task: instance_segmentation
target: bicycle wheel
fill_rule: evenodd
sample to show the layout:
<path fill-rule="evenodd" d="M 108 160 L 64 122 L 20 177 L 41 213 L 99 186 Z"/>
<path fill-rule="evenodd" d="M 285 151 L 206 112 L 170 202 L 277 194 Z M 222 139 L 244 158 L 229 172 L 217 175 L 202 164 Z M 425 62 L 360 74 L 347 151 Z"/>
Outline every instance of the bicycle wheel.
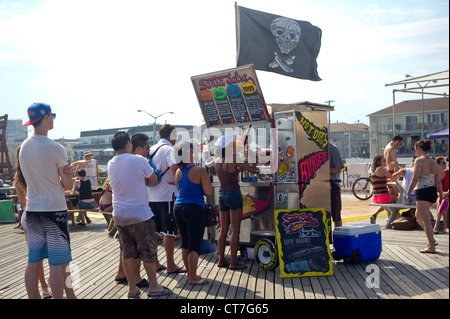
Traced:
<path fill-rule="evenodd" d="M 367 200 L 371 198 L 373 194 L 372 192 L 373 190 L 373 186 L 372 182 L 370 178 L 362 177 L 358 179 L 353 183 L 352 188 L 353 195 L 357 198 L 361 200 Z"/>

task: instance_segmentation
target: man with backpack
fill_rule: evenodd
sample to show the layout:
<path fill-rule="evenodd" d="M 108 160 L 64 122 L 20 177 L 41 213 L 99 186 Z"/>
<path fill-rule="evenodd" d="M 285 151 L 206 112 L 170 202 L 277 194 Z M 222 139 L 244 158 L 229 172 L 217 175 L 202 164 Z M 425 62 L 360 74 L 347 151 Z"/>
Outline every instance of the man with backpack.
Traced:
<path fill-rule="evenodd" d="M 155 216 L 156 231 L 160 233 L 164 236 L 163 243 L 166 252 L 167 266 L 167 273 L 183 273 L 187 271 L 174 263 L 174 251 L 175 241 L 178 231 L 173 212 L 174 203 L 178 193 L 175 183 L 175 174 L 178 166 L 175 160 L 174 150 L 173 146 L 176 141 L 175 126 L 167 124 L 160 128 L 159 132 L 160 138 L 159 142 L 151 147 L 149 154 L 152 163 L 157 169 L 161 175 L 160 182 L 153 186 L 148 188 L 149 202 L 151 208 Z"/>

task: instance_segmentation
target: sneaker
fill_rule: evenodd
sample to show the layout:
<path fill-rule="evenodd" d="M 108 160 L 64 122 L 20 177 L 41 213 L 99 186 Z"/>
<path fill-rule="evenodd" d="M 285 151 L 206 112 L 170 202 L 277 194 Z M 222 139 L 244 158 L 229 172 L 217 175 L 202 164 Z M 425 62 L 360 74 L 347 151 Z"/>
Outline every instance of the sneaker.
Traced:
<path fill-rule="evenodd" d="M 377 216 L 376 215 L 372 215 L 370 218 L 370 224 L 376 224 L 376 220 Z"/>

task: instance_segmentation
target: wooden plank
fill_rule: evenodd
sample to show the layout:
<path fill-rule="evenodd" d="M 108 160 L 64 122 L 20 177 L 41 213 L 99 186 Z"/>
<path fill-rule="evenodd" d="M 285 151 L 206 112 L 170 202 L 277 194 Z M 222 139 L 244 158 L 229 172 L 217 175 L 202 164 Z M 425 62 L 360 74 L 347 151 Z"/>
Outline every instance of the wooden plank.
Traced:
<path fill-rule="evenodd" d="M 257 274 L 258 270 L 259 267 L 255 261 L 253 261 L 250 268 L 248 277 L 247 288 L 245 292 L 245 299 L 255 299 L 256 283 Z"/>
<path fill-rule="evenodd" d="M 382 268 L 385 274 L 389 276 L 410 298 L 423 299 L 431 299 L 433 298 L 422 289 L 418 286 L 408 277 L 400 271 L 401 265 L 395 260 L 396 256 L 391 253 L 389 249 L 385 249 L 384 254 L 390 256 L 391 256 L 390 260 L 383 260 L 386 266 Z"/>
<path fill-rule="evenodd" d="M 329 281 L 327 280 L 331 277 L 334 277 L 332 276 L 320 276 L 322 277 L 318 277 L 320 285 L 321 285 L 325 298 L 326 299 L 336 299 L 335 294 L 334 296 L 333 290 Z"/>
<path fill-rule="evenodd" d="M 238 298 L 255 299 L 271 297 L 277 299 L 318 299 L 322 298 L 337 299 L 358 299 L 379 298 L 383 299 L 418 298 L 448 299 L 449 292 L 448 283 L 449 250 L 448 237 L 437 236 L 440 244 L 437 248 L 440 254 L 432 255 L 419 254 L 418 250 L 424 247 L 426 240 L 423 229 L 408 231 L 382 230 L 383 251 L 379 259 L 373 262 L 354 265 L 333 261 L 334 275 L 321 277 L 281 278 L 279 270 L 267 271 L 260 269 L 254 261 L 239 256 L 239 261 L 247 264 L 247 269 L 236 271 L 217 267 L 218 256 L 214 253 L 200 255 L 198 274 L 210 280 L 210 284 L 195 286 L 187 284 L 187 276 L 183 274 L 169 275 L 164 271 L 157 273 L 158 282 L 174 290 L 174 294 L 160 299 L 213 299 Z M 117 240 L 108 236 L 103 218 L 93 218 L 93 222 L 85 227 L 69 227 L 73 260 L 71 264 L 80 270 L 80 286 L 75 289 L 77 296 L 84 299 L 127 299 L 127 285 L 115 284 L 114 277 L 118 270 L 119 244 Z M 0 299 L 27 299 L 24 281 L 24 273 L 27 262 L 27 250 L 23 231 L 12 228 L 14 224 L 0 224 Z M 366 287 L 366 267 L 370 264 L 378 265 L 380 272 L 380 288 Z M 158 242 L 158 258 L 163 265 L 167 262 L 162 242 Z M 175 253 L 176 264 L 182 266 L 181 250 L 177 241 Z M 44 261 L 45 275 L 49 273 L 48 262 Z M 144 288 L 140 299 L 148 299 Z M 146 277 L 145 270 L 141 266 L 141 276 Z"/>

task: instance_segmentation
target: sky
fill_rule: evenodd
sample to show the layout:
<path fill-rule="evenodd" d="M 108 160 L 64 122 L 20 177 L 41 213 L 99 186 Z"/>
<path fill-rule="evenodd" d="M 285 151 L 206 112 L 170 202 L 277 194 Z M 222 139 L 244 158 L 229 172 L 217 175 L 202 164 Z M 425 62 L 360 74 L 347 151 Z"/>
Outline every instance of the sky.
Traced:
<path fill-rule="evenodd" d="M 203 120 L 191 80 L 193 76 L 236 67 L 235 0 L 183 0 L 161 1 L 139 0 L 0 0 L 0 115 L 7 114 L 12 119 L 28 120 L 26 110 L 33 102 L 44 102 L 50 104 L 57 115 L 54 129 L 48 133 L 50 138 L 78 138 L 83 131 L 153 124 L 153 118 L 136 110 L 141 109 L 155 116 L 168 112 L 174 112 L 159 117 L 158 122 L 179 125 L 201 125 Z M 241 0 L 236 3 L 241 6 L 298 20 L 308 21 L 322 30 L 322 46 L 317 60 L 320 82 L 303 80 L 263 71 L 256 71 L 266 103 L 291 103 L 303 101 L 322 103 L 332 100 L 335 111 L 331 112 L 331 122 L 369 123 L 368 115 L 393 104 L 392 88 L 384 85 L 403 80 L 407 74 L 417 77 L 449 69 L 449 0 L 422 1 L 418 0 L 375 1 L 355 0 Z M 396 102 L 422 98 L 416 94 L 396 93 Z M 449 93 L 447 87 L 434 91 Z"/>

